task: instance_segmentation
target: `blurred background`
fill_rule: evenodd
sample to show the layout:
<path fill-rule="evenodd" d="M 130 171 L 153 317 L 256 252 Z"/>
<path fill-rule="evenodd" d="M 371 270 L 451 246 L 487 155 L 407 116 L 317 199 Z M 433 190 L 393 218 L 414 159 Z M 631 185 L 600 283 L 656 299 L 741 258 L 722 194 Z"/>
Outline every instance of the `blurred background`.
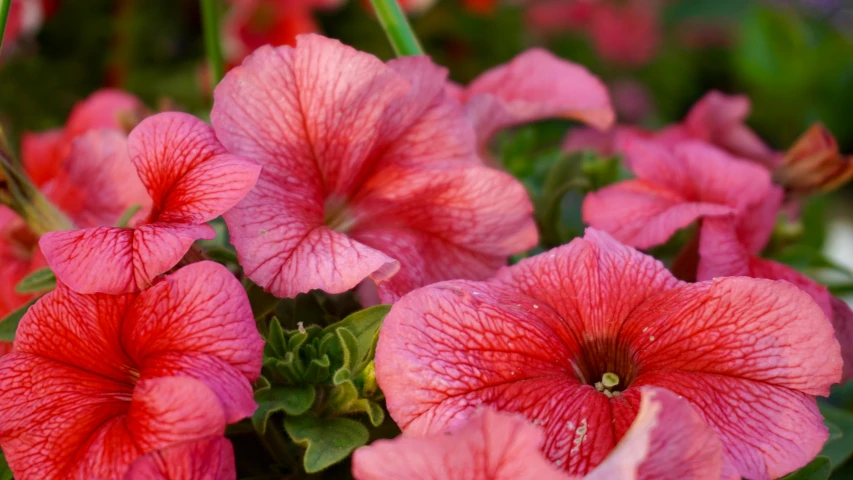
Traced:
<path fill-rule="evenodd" d="M 452 80 L 464 84 L 487 68 L 503 63 L 531 46 L 543 46 L 562 57 L 585 65 L 608 84 L 620 122 L 656 128 L 681 120 L 694 102 L 711 89 L 747 95 L 753 104 L 748 122 L 771 147 L 785 151 L 810 124 L 821 120 L 836 137 L 843 152 L 853 153 L 853 0 L 406 0 L 402 2 L 425 49 L 436 62 L 449 68 Z M 101 87 L 121 88 L 139 96 L 151 110 L 182 109 L 206 118 L 211 104 L 211 89 L 205 60 L 199 0 L 14 0 L 0 63 L 0 121 L 15 149 L 22 133 L 61 126 L 74 104 Z M 221 0 L 223 44 L 227 63 L 233 67 L 260 44 L 291 44 L 298 33 L 317 31 L 385 59 L 393 57 L 389 45 L 366 0 Z M 779 253 L 778 257 L 830 284 L 839 296 L 853 291 L 853 210 L 849 189 L 810 198 L 802 210 L 798 243 L 810 247 L 809 253 Z M 506 132 L 495 141 L 502 163 L 533 190 L 541 189 L 544 176 L 551 169 L 571 122 L 549 121 Z M 580 233 L 579 196 L 568 194 L 564 200 L 560 241 Z"/>

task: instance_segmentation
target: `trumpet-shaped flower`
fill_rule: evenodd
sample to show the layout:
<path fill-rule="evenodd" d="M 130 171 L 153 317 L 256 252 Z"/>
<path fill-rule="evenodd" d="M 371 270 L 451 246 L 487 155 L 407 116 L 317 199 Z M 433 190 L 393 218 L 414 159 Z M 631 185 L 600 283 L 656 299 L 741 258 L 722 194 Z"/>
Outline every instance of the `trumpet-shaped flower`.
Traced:
<path fill-rule="evenodd" d="M 0 358 L 0 444 L 16 479 L 122 479 L 133 462 L 147 454 L 160 451 L 152 461 L 158 462 L 183 456 L 167 449 L 180 444 L 224 435 L 225 425 L 250 416 L 256 407 L 250 384 L 259 375 L 263 343 L 256 330 L 251 309 L 241 284 L 222 265 L 204 261 L 183 268 L 137 295 L 78 294 L 62 285 L 39 300 L 24 316 L 18 328 L 14 352 Z"/>
<path fill-rule="evenodd" d="M 379 291 L 385 301 L 425 284 L 452 278 L 486 278 L 504 264 L 508 256 L 534 246 L 537 240 L 530 202 L 522 185 L 508 175 L 482 165 L 475 153 L 473 133 L 457 103 L 444 94 L 446 72 L 422 57 L 401 58 L 384 64 L 374 57 L 317 35 L 299 36 L 296 47 L 262 47 L 226 76 L 215 91 L 215 103 L 211 117 L 217 136 L 230 152 L 255 160 L 264 166 L 256 187 L 236 207 L 224 215 L 242 266 L 249 278 L 277 296 L 292 296 L 316 288 L 332 293 L 344 292 L 368 278 L 379 284 Z"/>
<path fill-rule="evenodd" d="M 182 443 L 149 453 L 140 458 L 133 463 L 125 476 L 123 480 L 233 480 L 237 476 L 234 458 L 233 448 L 226 438 L 219 436 L 206 439 Z"/>
<path fill-rule="evenodd" d="M 49 232 L 40 238 L 39 245 L 47 261 L 59 280 L 80 293 L 120 293 L 137 291 L 151 285 L 155 277 L 175 266 L 197 239 L 209 239 L 215 236 L 213 229 L 204 223 L 220 215 L 238 202 L 255 183 L 260 167 L 250 161 L 227 153 L 217 140 L 213 130 L 199 119 L 183 113 L 163 113 L 147 118 L 129 134 L 127 145 L 130 158 L 149 197 L 140 206 L 151 205 L 132 220 L 130 228 L 108 226 Z"/>
<path fill-rule="evenodd" d="M 457 431 L 442 435 L 433 435 L 421 438 L 405 436 L 392 440 L 380 440 L 369 446 L 356 450 L 353 457 L 353 474 L 357 480 L 387 480 L 403 478 L 415 480 L 512 479 L 570 480 L 582 478 L 604 480 L 633 480 L 638 478 L 692 480 L 721 478 L 722 452 L 719 438 L 686 401 L 663 389 L 644 387 L 641 391 L 640 405 L 634 422 L 614 449 L 601 464 L 584 477 L 570 476 L 545 459 L 540 451 L 545 439 L 542 431 L 522 417 L 486 409 L 477 413 Z"/>
<path fill-rule="evenodd" d="M 589 229 L 584 238 L 503 269 L 491 282 L 451 281 L 424 287 L 403 297 L 393 307 L 382 327 L 376 354 L 376 377 L 386 397 L 389 412 L 407 435 L 427 435 L 459 427 L 481 405 L 519 413 L 545 429 L 544 454 L 570 474 L 583 475 L 593 471 L 625 435 L 638 413 L 643 385 L 662 387 L 688 400 L 721 439 L 724 470 L 726 477 L 737 475 L 753 479 L 777 478 L 811 461 L 829 436 L 813 396 L 826 394 L 841 375 L 841 355 L 830 325 L 813 299 L 789 283 L 739 277 L 689 284 L 677 281 L 659 262 L 617 242 L 605 234 Z"/>
<path fill-rule="evenodd" d="M 501 129 L 524 123 L 555 117 L 571 119 L 585 122 L 600 130 L 607 129 L 613 122 L 615 117 L 607 90 L 603 83 L 582 66 L 561 59 L 542 49 L 531 49 L 507 63 L 484 72 L 464 89 L 450 89 L 465 106 L 466 113 L 474 126 L 480 150 L 484 151 L 487 144 L 493 135 Z"/>

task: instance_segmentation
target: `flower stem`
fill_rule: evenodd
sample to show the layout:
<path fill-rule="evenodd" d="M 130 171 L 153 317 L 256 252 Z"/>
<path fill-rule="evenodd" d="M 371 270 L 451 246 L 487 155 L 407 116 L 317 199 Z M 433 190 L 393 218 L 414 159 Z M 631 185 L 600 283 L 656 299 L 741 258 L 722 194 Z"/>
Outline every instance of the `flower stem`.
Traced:
<path fill-rule="evenodd" d="M 208 59 L 212 89 L 219 83 L 224 75 L 224 64 L 221 47 L 219 18 L 220 10 L 219 0 L 201 0 L 201 6 L 202 12 L 206 54 Z"/>
<path fill-rule="evenodd" d="M 396 0 L 370 0 L 373 6 L 377 16 L 397 56 L 404 56 L 423 55 L 424 53 L 416 37 L 400 7 Z"/>
<path fill-rule="evenodd" d="M 2 44 L 6 25 L 11 5 L 12 0 L 0 0 L 0 52 L 2 52 Z"/>

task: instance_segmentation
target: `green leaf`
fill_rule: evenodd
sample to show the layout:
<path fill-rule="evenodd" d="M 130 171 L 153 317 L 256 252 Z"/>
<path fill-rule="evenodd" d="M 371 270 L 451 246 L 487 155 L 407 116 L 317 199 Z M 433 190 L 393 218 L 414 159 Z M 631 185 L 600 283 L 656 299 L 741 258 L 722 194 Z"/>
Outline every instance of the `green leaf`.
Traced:
<path fill-rule="evenodd" d="M 5 459 L 5 455 L 0 451 L 0 480 L 13 480 L 13 474 L 9 467 L 7 462 Z"/>
<path fill-rule="evenodd" d="M 276 356 L 283 356 L 287 352 L 292 350 L 287 347 L 285 340 L 284 333 L 277 318 L 273 317 L 269 325 L 269 331 L 267 337 L 267 343 L 271 348 Z"/>
<path fill-rule="evenodd" d="M 830 430 L 830 437 L 824 446 L 820 454 L 829 458 L 833 466 L 838 467 L 847 461 L 853 454 L 853 413 L 847 411 L 842 409 L 825 404 L 820 404 L 819 408 L 824 417 L 825 422 Z"/>
<path fill-rule="evenodd" d="M 213 247 L 205 250 L 205 255 L 210 259 L 221 264 L 238 264 L 238 259 L 236 253 L 234 251 L 224 247 Z"/>
<path fill-rule="evenodd" d="M 54 274 L 50 268 L 46 267 L 36 270 L 25 277 L 16 285 L 15 290 L 18 293 L 22 294 L 44 292 L 52 290 L 56 287 L 56 279 Z"/>
<path fill-rule="evenodd" d="M 140 210 L 142 206 L 138 204 L 135 204 L 128 207 L 122 214 L 116 223 L 116 228 L 126 228 L 134 215 Z"/>
<path fill-rule="evenodd" d="M 306 382 L 311 383 L 320 383 L 324 382 L 329 378 L 330 368 L 330 360 L 327 355 L 323 355 L 320 359 L 315 358 L 310 361 L 303 377 Z"/>
<path fill-rule="evenodd" d="M 351 314 L 339 322 L 329 326 L 323 330 L 323 334 L 333 333 L 340 328 L 344 328 L 349 331 L 357 341 L 358 346 L 357 351 L 364 355 L 371 351 L 371 347 L 381 325 L 391 308 L 391 305 L 377 305 Z M 371 360 L 363 356 L 357 360 L 359 364 Z"/>
<path fill-rule="evenodd" d="M 288 381 L 295 385 L 299 385 L 303 383 L 304 375 L 303 365 L 301 359 L 296 355 L 291 352 L 287 352 L 285 355 L 283 360 L 275 361 L 274 365 L 276 371 Z"/>
<path fill-rule="evenodd" d="M 310 474 L 320 471 L 346 458 L 355 449 L 366 444 L 369 438 L 369 433 L 366 427 L 357 421 L 345 418 L 319 418 L 311 413 L 299 416 L 291 416 L 286 418 L 284 423 L 285 429 L 294 442 L 306 447 L 303 463 L 306 472 Z"/>
<path fill-rule="evenodd" d="M 250 282 L 246 289 L 248 298 L 254 315 L 256 319 L 262 318 L 274 311 L 280 300 L 271 294 L 265 291 L 259 286 L 254 283 Z"/>
<path fill-rule="evenodd" d="M 352 373 L 356 372 L 360 362 L 359 348 L 358 341 L 354 335 L 347 328 L 338 328 L 335 332 L 339 341 L 343 357 L 343 364 L 341 369 L 345 369 Z"/>
<path fill-rule="evenodd" d="M 831 463 L 829 458 L 824 456 L 818 456 L 808 464 L 800 469 L 782 478 L 785 480 L 827 480 L 831 472 Z"/>
<path fill-rule="evenodd" d="M 264 434 L 270 417 L 276 412 L 283 411 L 289 415 L 301 415 L 310 409 L 314 402 L 316 394 L 315 388 L 309 384 L 297 387 L 275 387 L 262 389 L 255 392 L 255 400 L 259 405 L 252 417 L 252 424 L 259 433 Z"/>
<path fill-rule="evenodd" d="M 35 303 L 37 299 L 34 299 L 11 313 L 5 317 L 0 322 L 0 341 L 14 341 L 16 330 L 21 319 L 31 306 Z"/>
<path fill-rule="evenodd" d="M 363 413 L 367 414 L 371 422 L 374 426 L 378 426 L 384 421 L 384 412 L 378 404 L 366 398 L 361 398 L 355 384 L 351 381 L 345 381 L 335 386 L 329 397 L 329 405 L 334 412 L 341 414 Z"/>

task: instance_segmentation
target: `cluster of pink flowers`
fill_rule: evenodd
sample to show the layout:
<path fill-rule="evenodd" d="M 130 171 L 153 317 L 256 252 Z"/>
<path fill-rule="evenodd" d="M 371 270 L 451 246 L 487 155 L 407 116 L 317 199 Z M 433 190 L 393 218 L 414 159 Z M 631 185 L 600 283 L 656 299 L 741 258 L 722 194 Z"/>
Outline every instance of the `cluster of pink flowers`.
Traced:
<path fill-rule="evenodd" d="M 32 231 L 9 210 L 0 242 L 4 268 L 0 301 L 7 312 L 30 298 L 10 295 L 24 274 L 48 264 L 59 285 L 37 301 L 21 319 L 12 352 L 0 357 L 0 445 L 17 479 L 234 479 L 236 461 L 224 428 L 255 412 L 252 384 L 262 371 L 263 345 L 245 289 L 231 271 L 211 261 L 192 262 L 193 242 L 216 237 L 210 221 L 222 215 L 245 276 L 279 298 L 319 289 L 332 294 L 359 288 L 363 298 L 394 304 L 380 331 L 374 367 L 389 413 L 405 434 L 355 451 L 352 474 L 359 479 L 424 478 L 777 478 L 810 462 L 829 436 L 815 401 L 853 365 L 843 365 L 839 342 L 847 347 L 850 309 L 817 284 L 789 268 L 757 256 L 769 239 L 784 193 L 771 182 L 771 171 L 784 163 L 739 122 L 740 114 L 693 113 L 684 124 L 660 133 L 619 130 L 610 148 L 623 152 L 636 177 L 588 195 L 582 213 L 591 227 L 582 238 L 506 267 L 509 258 L 539 243 L 532 204 L 521 182 L 490 164 L 488 141 L 501 128 L 550 117 L 575 119 L 600 129 L 610 128 L 615 118 L 605 86 L 584 68 L 535 49 L 484 74 L 466 87 L 449 84 L 446 71 L 422 56 L 385 62 L 319 35 L 302 35 L 293 47 L 260 47 L 216 87 L 210 125 L 184 112 L 148 115 L 136 99 L 117 92 L 101 92 L 76 108 L 64 129 L 25 138 L 23 160 L 34 182 L 67 218 L 64 230 Z M 677 230 L 700 220 L 691 283 L 676 279 L 662 263 L 636 250 L 662 244 Z"/>

